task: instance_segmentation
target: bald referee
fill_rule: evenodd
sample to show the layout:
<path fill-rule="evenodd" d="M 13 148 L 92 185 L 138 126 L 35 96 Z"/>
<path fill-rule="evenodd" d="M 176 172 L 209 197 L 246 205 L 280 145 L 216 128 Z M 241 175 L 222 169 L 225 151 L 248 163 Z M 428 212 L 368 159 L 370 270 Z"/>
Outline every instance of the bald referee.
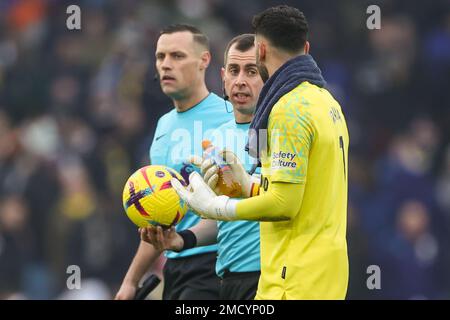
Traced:
<path fill-rule="evenodd" d="M 253 18 L 258 68 L 267 70 L 270 76 L 260 94 L 256 114 L 250 126 L 248 152 L 260 160 L 262 176 L 259 195 L 241 200 L 216 195 L 196 172 L 190 175 L 191 192 L 176 181 L 171 182 L 181 197 L 185 199 L 193 210 L 203 217 L 219 220 L 260 220 L 261 258 L 261 273 L 256 299 L 345 299 L 348 281 L 348 263 L 346 237 L 347 188 L 347 159 L 349 138 L 345 119 L 339 104 L 325 88 L 325 82 L 315 61 L 309 53 L 308 26 L 304 14 L 297 9 L 285 5 L 267 9 Z M 240 166 L 235 156 L 229 156 L 227 160 L 232 168 L 235 178 L 244 186 L 252 185 L 249 176 Z"/>

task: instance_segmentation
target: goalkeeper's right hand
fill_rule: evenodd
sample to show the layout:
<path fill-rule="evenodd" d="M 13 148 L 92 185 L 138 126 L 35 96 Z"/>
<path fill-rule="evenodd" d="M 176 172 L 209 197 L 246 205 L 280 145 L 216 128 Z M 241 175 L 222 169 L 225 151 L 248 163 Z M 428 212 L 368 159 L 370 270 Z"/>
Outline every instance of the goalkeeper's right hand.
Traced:
<path fill-rule="evenodd" d="M 219 152 L 219 154 L 230 167 L 232 171 L 234 179 L 242 186 L 242 197 L 247 198 L 255 196 L 259 194 L 259 177 L 249 175 L 246 171 L 238 157 L 231 151 L 225 149 Z M 222 195 L 217 185 L 219 178 L 219 168 L 212 158 L 203 159 L 198 156 L 191 156 L 191 163 L 199 167 L 204 180 L 213 191 L 218 195 Z"/>

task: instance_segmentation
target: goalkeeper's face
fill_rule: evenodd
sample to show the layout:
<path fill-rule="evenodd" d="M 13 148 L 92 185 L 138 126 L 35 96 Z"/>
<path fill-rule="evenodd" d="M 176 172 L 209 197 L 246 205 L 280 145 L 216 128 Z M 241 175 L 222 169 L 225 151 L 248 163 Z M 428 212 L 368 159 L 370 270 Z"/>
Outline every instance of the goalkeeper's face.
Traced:
<path fill-rule="evenodd" d="M 264 85 L 256 64 L 256 53 L 255 46 L 246 51 L 242 52 L 236 49 L 236 45 L 233 45 L 229 50 L 225 66 L 222 70 L 222 75 L 225 91 L 234 107 L 238 111 L 244 114 L 253 114 L 255 111 L 257 101 L 261 90 Z"/>
<path fill-rule="evenodd" d="M 175 100 L 181 100 L 189 98 L 195 91 L 196 89 L 204 84 L 205 75 L 205 71 L 209 64 L 210 60 L 210 54 L 207 49 L 195 41 L 192 33 L 185 31 L 168 34 L 162 34 L 158 40 L 155 56 L 156 58 L 156 66 L 162 91 L 168 96 Z"/>

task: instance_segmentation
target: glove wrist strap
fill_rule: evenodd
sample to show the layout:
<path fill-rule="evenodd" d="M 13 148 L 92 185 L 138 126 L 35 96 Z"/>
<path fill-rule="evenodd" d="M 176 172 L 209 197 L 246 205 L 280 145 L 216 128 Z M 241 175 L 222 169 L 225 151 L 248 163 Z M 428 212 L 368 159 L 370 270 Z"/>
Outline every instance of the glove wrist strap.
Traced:
<path fill-rule="evenodd" d="M 250 193 L 250 197 L 253 197 L 259 195 L 260 191 L 260 185 L 257 183 L 253 183 L 251 184 Z"/>

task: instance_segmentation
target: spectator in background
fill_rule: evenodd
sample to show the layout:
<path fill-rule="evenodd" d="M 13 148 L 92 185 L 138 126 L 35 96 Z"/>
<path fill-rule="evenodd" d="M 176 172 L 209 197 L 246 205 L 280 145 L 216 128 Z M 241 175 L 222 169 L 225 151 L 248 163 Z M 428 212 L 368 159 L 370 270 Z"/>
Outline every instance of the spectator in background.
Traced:
<path fill-rule="evenodd" d="M 383 251 L 385 251 L 384 260 L 380 267 L 382 272 L 383 281 L 382 296 L 389 299 L 435 299 L 444 298 L 442 285 L 439 280 L 439 266 L 443 248 L 431 228 L 432 215 L 425 204 L 416 200 L 409 200 L 402 203 L 397 212 L 396 221 L 393 237 L 387 242 Z"/>
<path fill-rule="evenodd" d="M 50 230 L 48 240 L 48 246 L 51 250 L 52 272 L 60 277 L 58 283 L 64 284 L 67 277 L 66 270 L 69 265 L 78 265 L 83 273 L 83 278 L 94 278 L 105 284 L 118 284 L 127 265 L 127 260 L 131 258 L 129 246 L 136 243 L 127 241 L 131 237 L 123 226 L 129 223 L 121 213 L 122 208 L 110 204 L 94 187 L 85 166 L 81 162 L 68 158 L 61 163 L 58 171 L 62 192 L 50 220 Z M 59 291 L 65 287 L 58 287 Z M 113 287 L 108 290 L 116 289 Z"/>
<path fill-rule="evenodd" d="M 34 247 L 34 241 L 29 218 L 29 211 L 27 207 L 25 199 L 19 195 L 12 194 L 3 196 L 0 200 L 0 299 L 17 298 L 21 296 L 23 291 L 24 285 L 29 288 L 37 282 L 26 284 L 22 283 L 25 278 L 24 276 L 28 267 L 32 261 Z M 40 288 L 30 288 L 34 290 Z"/>

